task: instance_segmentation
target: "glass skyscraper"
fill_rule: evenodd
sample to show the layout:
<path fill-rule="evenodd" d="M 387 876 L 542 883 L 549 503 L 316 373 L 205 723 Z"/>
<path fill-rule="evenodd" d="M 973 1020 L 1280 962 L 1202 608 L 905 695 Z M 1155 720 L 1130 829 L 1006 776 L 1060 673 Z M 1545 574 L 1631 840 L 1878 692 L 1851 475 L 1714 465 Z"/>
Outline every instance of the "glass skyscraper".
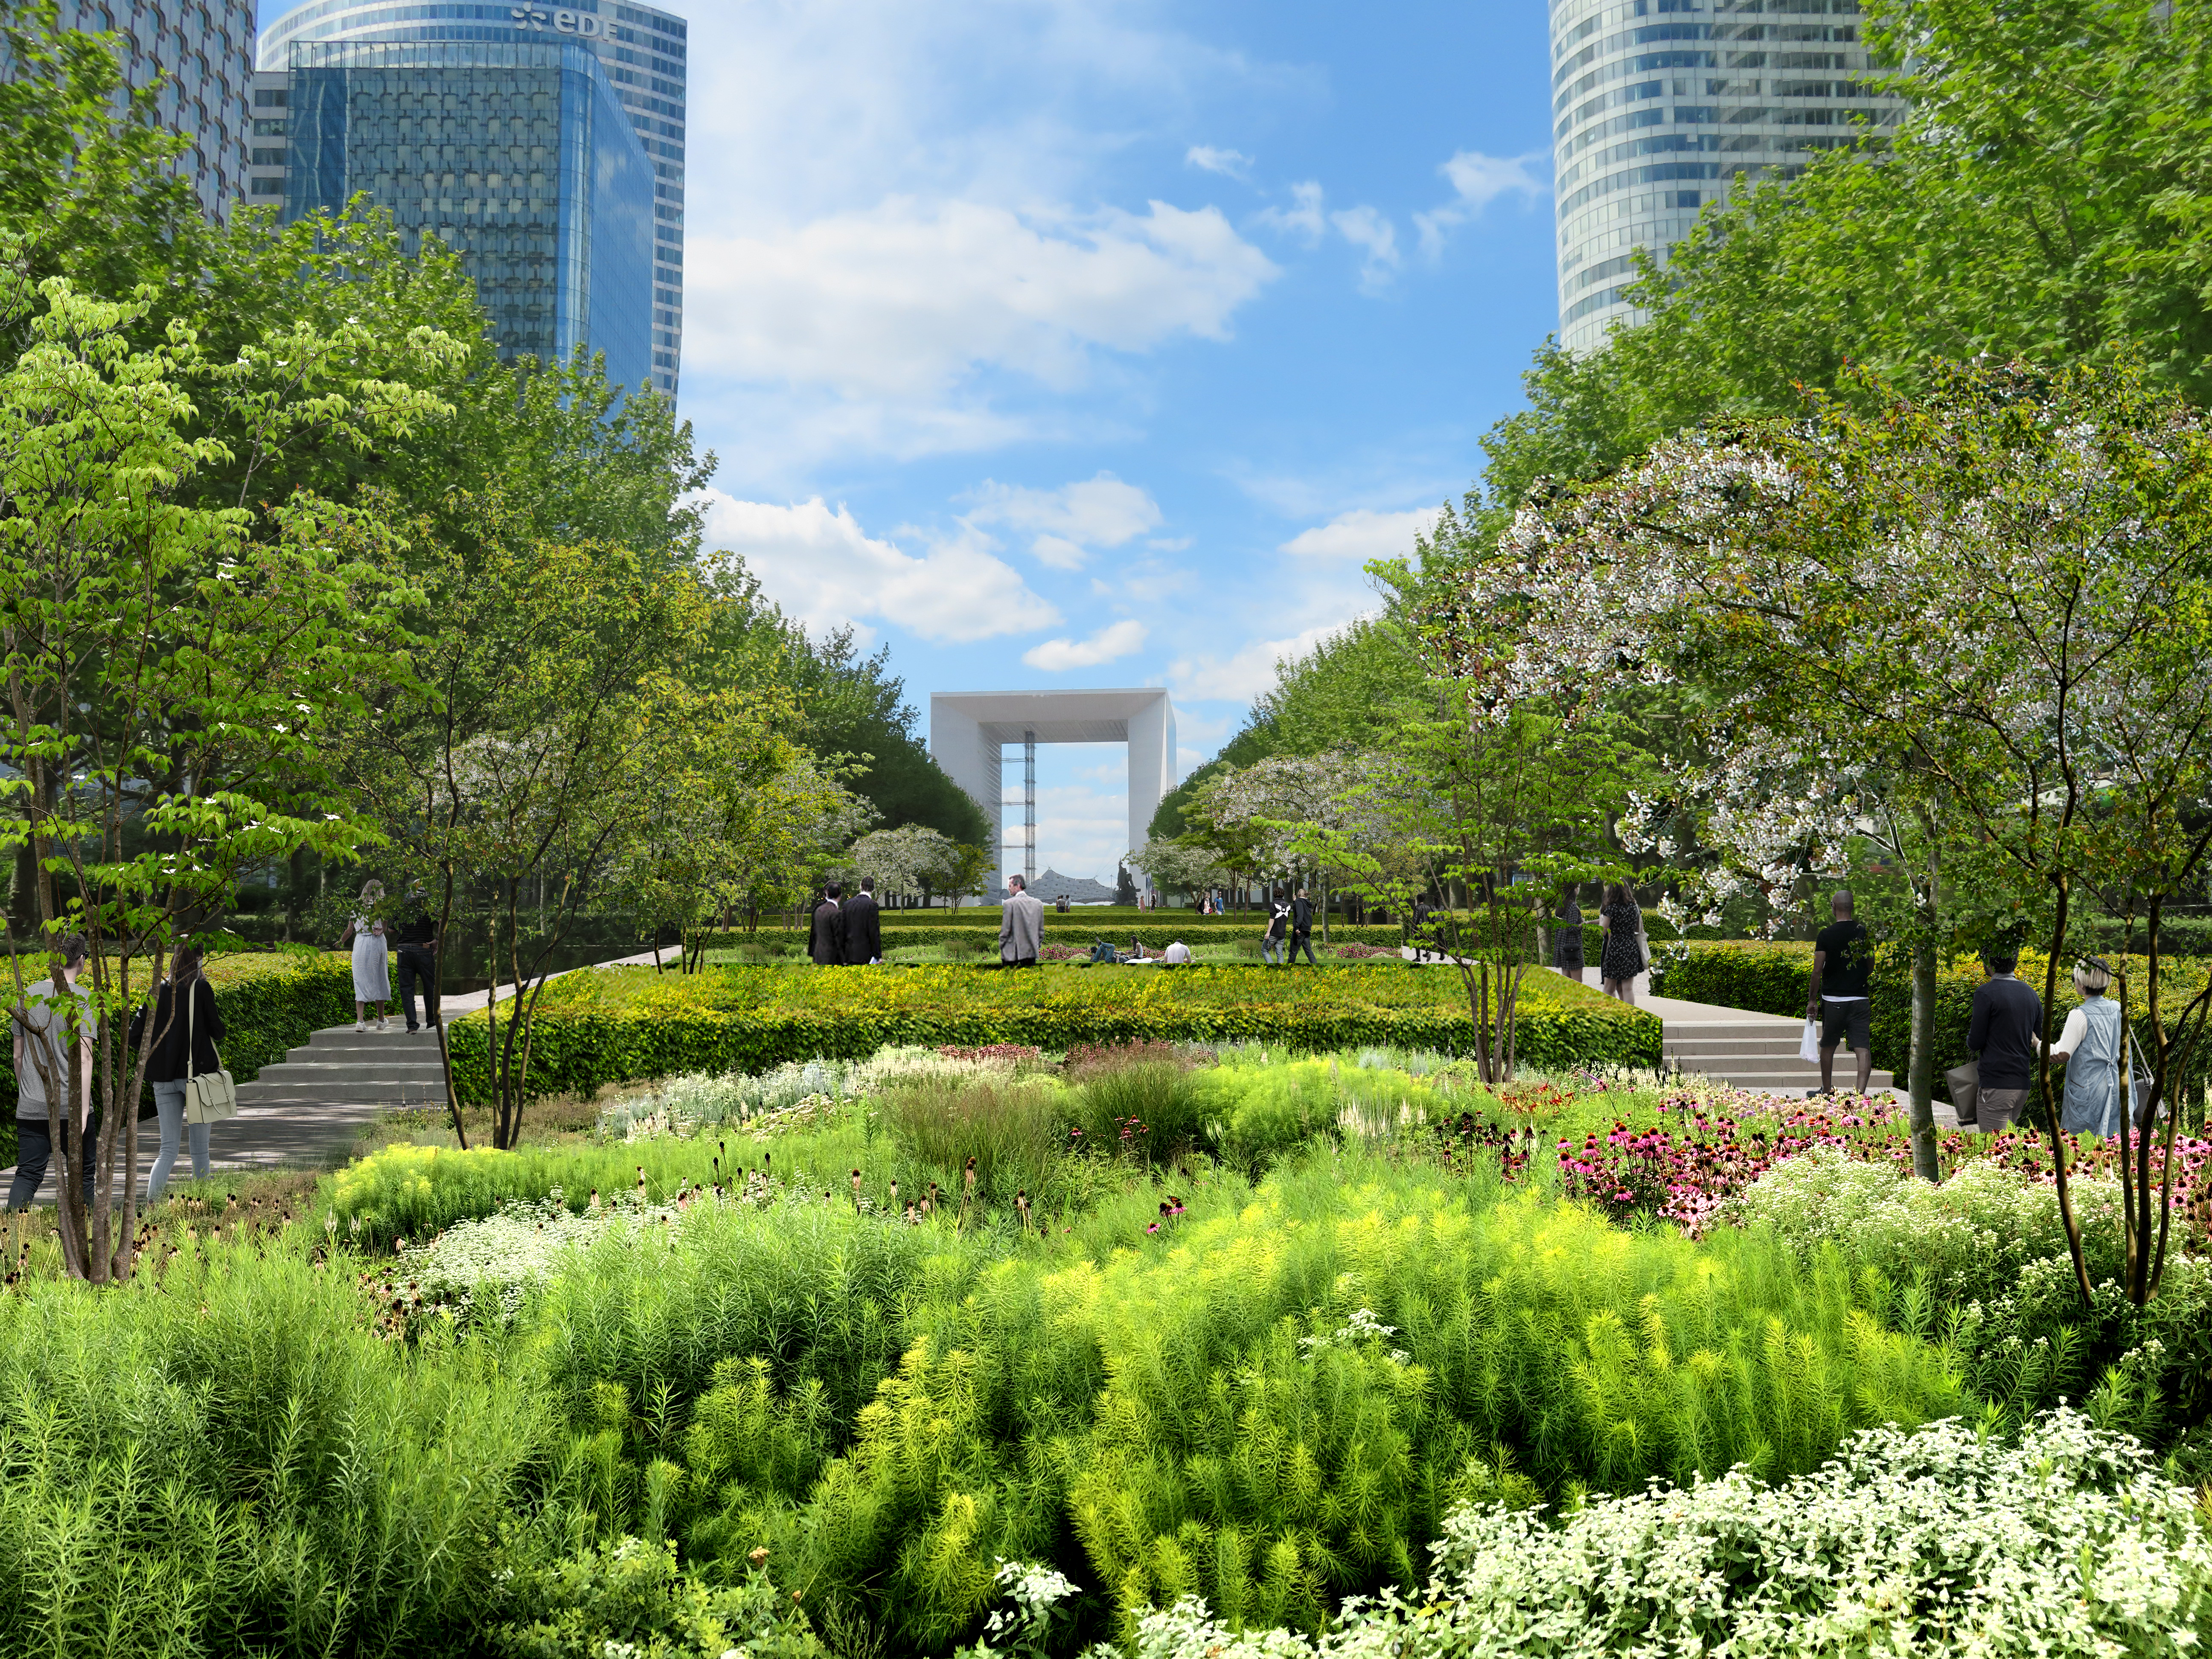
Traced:
<path fill-rule="evenodd" d="M 1559 287 L 1562 343 L 1576 352 L 1601 348 L 1615 319 L 1639 319 L 1621 295 L 1634 276 L 1632 250 L 1644 247 L 1663 264 L 1705 204 L 1727 193 L 1739 175 L 1749 182 L 1796 176 L 1816 152 L 1854 144 L 1866 131 L 1893 127 L 1903 118 L 1903 100 L 1884 88 L 1863 40 L 1857 0 L 1551 0 Z"/>
<path fill-rule="evenodd" d="M 275 20 L 260 40 L 252 191 L 283 202 L 286 218 L 342 205 L 352 191 L 365 191 L 410 232 L 433 229 L 460 253 L 476 279 L 503 353 L 564 356 L 579 343 L 607 354 L 610 378 L 676 393 L 681 351 L 685 23 L 653 9 L 607 3 L 566 9 L 466 4 L 394 5 L 371 0 L 319 0 Z"/>
<path fill-rule="evenodd" d="M 191 137 L 193 150 L 180 160 L 179 170 L 190 176 L 204 212 L 215 218 L 246 192 L 247 94 L 252 68 L 255 15 L 252 0 L 58 0 L 58 21 L 63 28 L 117 34 L 121 38 L 120 63 L 125 83 L 135 88 L 145 88 L 163 74 L 170 78 L 156 96 L 162 125 Z M 7 74 L 5 54 L 0 52 L 0 78 Z"/>

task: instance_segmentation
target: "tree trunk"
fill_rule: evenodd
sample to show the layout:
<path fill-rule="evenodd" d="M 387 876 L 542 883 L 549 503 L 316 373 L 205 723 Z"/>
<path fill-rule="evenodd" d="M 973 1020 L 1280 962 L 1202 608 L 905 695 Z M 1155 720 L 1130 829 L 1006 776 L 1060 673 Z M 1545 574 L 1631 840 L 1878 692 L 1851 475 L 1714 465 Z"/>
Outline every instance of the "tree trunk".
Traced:
<path fill-rule="evenodd" d="M 1911 1025 L 1911 1049 L 1908 1071 L 1909 1110 L 1915 1174 L 1929 1182 L 1940 1181 L 1940 1165 L 1932 1107 L 1933 1031 L 1937 983 L 1936 945 L 1932 935 L 1916 941 L 1913 956 Z"/>

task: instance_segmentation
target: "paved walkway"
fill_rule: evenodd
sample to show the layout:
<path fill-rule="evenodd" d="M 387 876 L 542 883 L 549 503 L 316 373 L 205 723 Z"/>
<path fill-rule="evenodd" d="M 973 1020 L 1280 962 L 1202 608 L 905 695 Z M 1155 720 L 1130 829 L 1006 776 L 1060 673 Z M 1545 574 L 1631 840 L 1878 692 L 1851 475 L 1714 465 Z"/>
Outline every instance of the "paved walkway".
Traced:
<path fill-rule="evenodd" d="M 240 1112 L 210 1130 L 212 1172 L 279 1168 L 328 1168 L 343 1163 L 361 1133 L 385 1112 L 411 1108 L 444 1112 L 443 1078 L 434 1029 L 407 1034 L 395 1012 L 389 1032 L 358 1032 L 350 1024 L 313 1032 L 308 1042 L 262 1069 L 255 1079 L 240 1085 Z M 447 1024 L 486 1007 L 489 990 L 446 997 L 441 1012 Z M 150 1118 L 139 1126 L 141 1179 L 159 1147 L 159 1126 Z M 652 963 L 653 954 L 646 952 L 566 972 Z M 190 1177 L 189 1146 L 180 1150 L 172 1180 Z M 39 1198 L 51 1204 L 56 1179 L 51 1171 Z M 0 1172 L 0 1188 L 12 1177 L 13 1169 Z M 512 995 L 512 988 L 502 987 L 502 1004 Z"/>

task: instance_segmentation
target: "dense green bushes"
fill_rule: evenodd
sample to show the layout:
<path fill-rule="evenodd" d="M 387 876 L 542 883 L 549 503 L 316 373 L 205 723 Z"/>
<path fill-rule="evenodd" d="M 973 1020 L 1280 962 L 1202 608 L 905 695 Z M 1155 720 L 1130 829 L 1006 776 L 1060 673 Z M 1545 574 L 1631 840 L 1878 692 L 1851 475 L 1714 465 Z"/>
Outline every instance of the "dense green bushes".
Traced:
<path fill-rule="evenodd" d="M 1393 963 L 1347 965 L 1324 975 L 1200 964 L 1176 969 L 1047 968 L 1018 973 L 951 968 L 846 969 L 827 974 L 740 967 L 679 977 L 629 969 L 571 975 L 548 988 L 533 1030 L 530 1088 L 538 1094 L 588 1093 L 607 1082 L 694 1072 L 757 1071 L 817 1055 L 857 1058 L 889 1045 L 1028 1044 L 1057 1051 L 1086 1042 L 1254 1040 L 1312 1052 L 1375 1045 L 1471 1053 L 1474 1030 L 1455 972 Z M 1518 1055 L 1531 1066 L 1613 1063 L 1656 1066 L 1662 1033 L 1657 1019 L 1548 975 L 1530 978 L 1519 1018 Z M 488 1023 L 478 1014 L 451 1028 L 454 1075 L 465 1102 L 488 1098 Z"/>

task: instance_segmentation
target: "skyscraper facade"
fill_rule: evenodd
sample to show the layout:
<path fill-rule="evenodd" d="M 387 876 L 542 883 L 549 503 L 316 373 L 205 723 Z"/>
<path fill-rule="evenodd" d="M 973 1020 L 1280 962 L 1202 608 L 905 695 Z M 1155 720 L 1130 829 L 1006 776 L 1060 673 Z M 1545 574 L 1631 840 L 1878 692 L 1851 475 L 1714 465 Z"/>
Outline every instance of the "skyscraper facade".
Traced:
<path fill-rule="evenodd" d="M 1796 177 L 1819 151 L 1849 146 L 1901 121 L 1904 100 L 1886 88 L 1864 44 L 1858 0 L 1551 0 L 1550 28 L 1553 74 L 1559 288 L 1562 343 L 1576 352 L 1600 348 L 1616 319 L 1640 320 L 1622 295 L 1635 276 L 1633 251 L 1643 247 L 1663 265 L 1705 206 L 1743 182 Z"/>
<path fill-rule="evenodd" d="M 260 39 L 252 191 L 284 201 L 287 218 L 343 203 L 332 191 L 365 190 L 410 230 L 434 228 L 470 263 L 504 352 L 564 356 L 578 340 L 609 354 L 610 377 L 677 392 L 681 357 L 686 23 L 655 9 L 593 0 L 574 8 L 317 0 L 276 19 Z M 357 135 L 349 114 L 357 92 L 369 116 Z"/>
<path fill-rule="evenodd" d="M 150 86 L 159 75 L 169 77 L 156 97 L 162 125 L 191 137 L 193 148 L 179 166 L 190 177 L 204 213 L 216 217 L 245 192 L 247 155 L 247 90 L 252 69 L 255 14 L 252 0 L 60 0 L 58 15 L 63 28 L 118 34 L 122 41 L 121 64 L 125 80 L 133 89 Z"/>

